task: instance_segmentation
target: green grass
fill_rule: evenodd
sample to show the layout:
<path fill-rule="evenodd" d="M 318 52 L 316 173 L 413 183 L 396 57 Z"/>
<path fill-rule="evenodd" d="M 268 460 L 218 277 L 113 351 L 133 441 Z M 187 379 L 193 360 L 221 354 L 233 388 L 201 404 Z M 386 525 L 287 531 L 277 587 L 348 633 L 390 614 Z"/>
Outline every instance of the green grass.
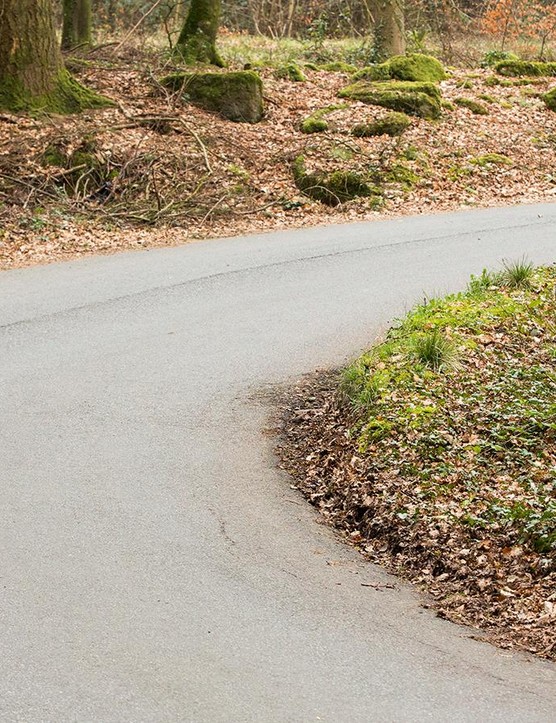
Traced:
<path fill-rule="evenodd" d="M 342 375 L 341 390 L 358 416 L 352 431 L 361 454 L 375 457 L 374 469 L 397 469 L 401 487 L 414 490 L 411 504 L 407 510 L 401 496 L 398 501 L 403 512 L 485 530 L 544 555 L 556 551 L 556 268 L 535 268 L 525 259 L 505 263 L 501 271 L 486 271 L 472 277 L 465 292 L 429 301 L 416 307 L 389 332 L 385 341 L 356 360 Z"/>

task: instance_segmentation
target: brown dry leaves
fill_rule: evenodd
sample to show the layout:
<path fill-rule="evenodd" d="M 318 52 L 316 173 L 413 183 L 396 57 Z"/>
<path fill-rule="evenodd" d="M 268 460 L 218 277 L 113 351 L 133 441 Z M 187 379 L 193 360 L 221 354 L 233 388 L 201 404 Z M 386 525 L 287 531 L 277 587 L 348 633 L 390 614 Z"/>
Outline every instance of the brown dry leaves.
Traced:
<path fill-rule="evenodd" d="M 543 92 L 549 84 L 520 87 L 485 87 L 484 80 L 490 73 L 457 71 L 442 86 L 446 100 L 463 95 L 479 100 L 484 92 L 492 96 L 488 116 L 476 116 L 463 107 L 445 111 L 441 121 L 433 123 L 417 119 L 399 142 L 387 138 L 355 139 L 348 132 L 353 125 L 382 116 L 386 111 L 355 102 L 326 116 L 331 128 L 326 134 L 303 136 L 298 123 L 315 109 L 338 104 L 337 91 L 348 82 L 348 75 L 307 70 L 308 83 L 295 83 L 275 78 L 272 70 L 262 70 L 268 109 L 264 121 L 257 125 L 235 124 L 186 105 L 162 92 L 155 79 L 170 70 L 158 58 L 128 50 L 115 61 L 99 52 L 79 69 L 79 79 L 116 100 L 117 107 L 72 117 L 26 118 L 0 115 L 0 269 L 88 254 L 184 243 L 192 239 L 234 235 L 291 227 L 443 211 L 466 207 L 552 200 L 555 191 L 556 118 L 533 93 Z M 306 156 L 309 169 L 387 167 L 399 159 L 419 176 L 419 182 L 409 191 L 397 182 L 386 186 L 384 208 L 376 212 L 364 198 L 331 210 L 300 195 L 293 182 L 290 163 L 300 152 Z M 79 148 L 84 140 L 94 140 L 95 151 L 112 177 L 109 193 L 96 195 L 83 181 L 74 195 L 64 193 L 59 168 L 45 164 L 41 156 L 50 144 L 61 144 L 68 153 Z M 511 164 L 478 166 L 472 160 L 489 153 L 506 154 Z M 459 87 L 467 80 L 473 89 Z"/>

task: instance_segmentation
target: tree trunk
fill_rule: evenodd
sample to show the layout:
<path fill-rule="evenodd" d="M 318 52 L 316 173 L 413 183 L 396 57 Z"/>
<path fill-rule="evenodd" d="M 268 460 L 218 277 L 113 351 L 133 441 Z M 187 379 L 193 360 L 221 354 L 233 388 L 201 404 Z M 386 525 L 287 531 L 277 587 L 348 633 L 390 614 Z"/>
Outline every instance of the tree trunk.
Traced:
<path fill-rule="evenodd" d="M 190 8 L 182 30 L 175 47 L 174 51 L 186 64 L 211 64 L 222 68 L 224 64 L 216 49 L 216 38 L 218 30 L 221 10 L 221 0 L 191 0 Z"/>
<path fill-rule="evenodd" d="M 91 0 L 63 0 L 63 13 L 62 50 L 70 50 L 78 46 L 86 46 L 91 44 L 91 28 L 92 24 L 91 5 Z"/>
<path fill-rule="evenodd" d="M 401 55 L 405 53 L 405 33 L 403 0 L 376 0 L 374 9 L 375 21 L 375 47 L 377 55 L 381 60 L 395 55 Z"/>
<path fill-rule="evenodd" d="M 77 83 L 64 68 L 55 30 L 51 0 L 1 0 L 0 5 L 0 108 L 16 111 L 41 111 L 59 113 L 69 113 L 108 104 L 110 102 Z"/>

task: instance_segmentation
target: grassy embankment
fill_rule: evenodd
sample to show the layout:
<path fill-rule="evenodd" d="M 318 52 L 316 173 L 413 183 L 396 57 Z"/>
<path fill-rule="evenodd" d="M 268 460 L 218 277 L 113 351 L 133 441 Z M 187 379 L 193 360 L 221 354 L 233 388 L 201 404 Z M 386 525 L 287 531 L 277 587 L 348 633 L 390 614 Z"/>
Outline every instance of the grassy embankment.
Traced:
<path fill-rule="evenodd" d="M 338 388 L 317 396 L 319 409 L 297 427 L 297 462 L 287 461 L 305 494 L 364 551 L 393 570 L 423 584 L 434 596 L 441 615 L 491 631 L 493 639 L 506 646 L 515 644 L 550 658 L 556 651 L 556 267 L 534 269 L 522 261 L 498 273 L 486 273 L 472 279 L 466 292 L 419 305 L 374 348 L 344 370 Z"/>

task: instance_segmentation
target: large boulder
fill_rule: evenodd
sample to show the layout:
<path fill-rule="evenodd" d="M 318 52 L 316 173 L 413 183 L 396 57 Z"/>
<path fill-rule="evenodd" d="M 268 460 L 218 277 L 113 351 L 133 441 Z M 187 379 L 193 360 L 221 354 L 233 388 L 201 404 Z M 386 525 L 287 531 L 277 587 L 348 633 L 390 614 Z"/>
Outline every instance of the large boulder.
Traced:
<path fill-rule="evenodd" d="M 236 122 L 257 123 L 262 119 L 264 111 L 263 96 L 263 86 L 260 78 L 254 71 L 237 71 L 239 72 L 175 73 L 164 77 L 160 82 L 165 86 L 177 92 L 181 92 L 184 98 L 207 110 L 215 112 L 227 119 Z"/>

